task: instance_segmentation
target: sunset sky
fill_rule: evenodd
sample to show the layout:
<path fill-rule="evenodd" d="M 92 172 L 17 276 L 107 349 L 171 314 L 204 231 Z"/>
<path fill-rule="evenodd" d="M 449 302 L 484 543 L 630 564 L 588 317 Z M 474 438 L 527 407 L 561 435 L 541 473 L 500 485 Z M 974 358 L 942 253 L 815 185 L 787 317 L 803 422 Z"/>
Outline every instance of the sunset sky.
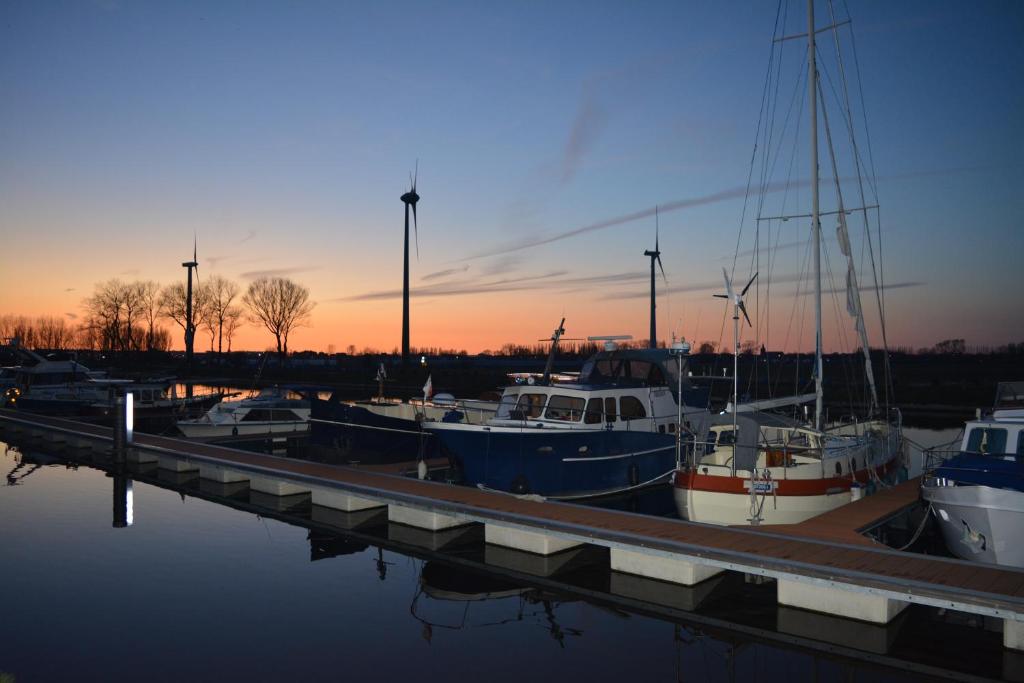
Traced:
<path fill-rule="evenodd" d="M 82 317 L 82 300 L 101 279 L 181 280 L 197 234 L 200 279 L 216 273 L 245 284 L 262 275 L 284 275 L 308 287 L 316 303 L 311 326 L 293 334 L 292 350 L 390 349 L 400 345 L 403 207 L 400 198 L 419 159 L 419 258 L 412 254 L 412 344 L 481 350 L 546 337 L 564 315 L 568 335 L 648 334 L 648 249 L 653 247 L 657 204 L 667 288 L 659 273 L 658 335 L 728 341 L 721 268 L 734 269 L 741 286 L 751 275 L 756 189 L 741 219 L 776 17 L 776 3 L 638 2 L 177 2 L 8 0 L 0 4 L 0 313 Z M 848 0 L 857 58 L 845 64 L 858 103 L 858 65 L 881 207 L 889 344 L 919 347 L 957 336 L 976 346 L 1024 341 L 1021 262 L 1024 239 L 1024 3 L 1014 0 L 977 2 Z M 796 294 L 805 261 L 809 220 L 772 224 L 772 293 L 747 298 L 769 348 L 813 348 L 812 298 Z M 793 154 L 782 148 L 770 181 L 791 186 L 768 194 L 761 215 L 809 212 L 807 141 Z M 789 130 L 806 137 L 808 115 L 798 85 L 805 43 L 784 43 L 778 119 L 794 101 Z M 843 292 L 826 297 L 826 348 L 849 349 L 853 329 L 842 313 L 842 334 L 833 318 L 846 307 Z M 832 218 L 822 221 L 832 278 L 825 289 L 843 289 L 843 273 Z M 267 349 L 272 336 L 251 325 L 236 337 L 235 348 Z M 786 34 L 806 30 L 805 2 L 789 3 Z M 850 220 L 857 265 L 866 264 L 860 223 Z M 830 110 L 834 136 L 846 142 L 840 111 Z M 830 23 L 828 3 L 818 2 L 818 25 Z M 822 33 L 820 51 L 834 55 L 832 34 Z M 879 344 L 877 313 L 867 320 L 873 342 Z M 835 208 L 833 192 L 822 193 L 823 210 Z M 864 291 L 864 308 L 874 312 L 874 291 Z M 822 175 L 832 175 L 822 146 Z M 843 186 L 847 206 L 860 204 Z"/>

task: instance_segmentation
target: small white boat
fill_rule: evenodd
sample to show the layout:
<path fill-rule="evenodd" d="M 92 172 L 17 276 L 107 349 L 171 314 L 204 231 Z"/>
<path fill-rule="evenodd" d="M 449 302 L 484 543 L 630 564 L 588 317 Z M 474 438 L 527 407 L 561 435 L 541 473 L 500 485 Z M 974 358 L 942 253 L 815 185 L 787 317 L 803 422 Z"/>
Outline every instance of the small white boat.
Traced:
<path fill-rule="evenodd" d="M 1024 382 L 1000 383 L 995 407 L 992 412 L 966 424 L 959 453 L 943 462 L 922 484 L 922 495 L 930 504 L 948 549 L 959 557 L 970 560 L 1024 568 Z"/>
<path fill-rule="evenodd" d="M 304 433 L 309 431 L 310 400 L 295 391 L 276 387 L 262 390 L 257 396 L 237 401 L 220 401 L 200 418 L 192 420 L 178 420 L 177 427 L 188 438 L 202 440 L 233 436 L 284 435 Z"/>

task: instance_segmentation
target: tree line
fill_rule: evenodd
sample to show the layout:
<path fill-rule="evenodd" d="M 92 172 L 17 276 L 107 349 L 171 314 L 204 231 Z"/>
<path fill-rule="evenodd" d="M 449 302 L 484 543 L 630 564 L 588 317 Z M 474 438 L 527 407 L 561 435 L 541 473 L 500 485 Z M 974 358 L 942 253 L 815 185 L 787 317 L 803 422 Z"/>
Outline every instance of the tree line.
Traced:
<path fill-rule="evenodd" d="M 0 315 L 0 339 L 17 338 L 22 346 L 55 350 L 86 349 L 104 352 L 167 351 L 171 348 L 172 334 L 161 322 L 175 323 L 184 332 L 188 323 L 188 296 L 186 284 L 178 282 L 163 287 L 153 281 L 124 282 L 118 278 L 95 284 L 93 293 L 82 300 L 83 317 L 68 313 L 71 322 L 60 317 Z M 209 335 L 209 351 L 231 352 L 233 337 L 246 322 L 264 327 L 274 336 L 278 353 L 283 360 L 288 352 L 288 338 L 295 328 L 309 323 L 314 302 L 310 301 L 308 289 L 286 278 L 262 278 L 252 281 L 243 294 L 239 284 L 215 274 L 192 288 L 192 322 L 196 329 Z"/>

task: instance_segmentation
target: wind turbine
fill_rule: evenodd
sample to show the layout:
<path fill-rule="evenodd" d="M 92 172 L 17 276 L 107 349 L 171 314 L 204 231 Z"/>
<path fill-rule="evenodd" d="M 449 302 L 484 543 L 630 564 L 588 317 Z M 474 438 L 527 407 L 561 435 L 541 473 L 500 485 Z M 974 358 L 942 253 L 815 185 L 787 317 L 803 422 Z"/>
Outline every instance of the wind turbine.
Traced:
<path fill-rule="evenodd" d="M 723 273 L 727 294 L 714 294 L 715 297 L 729 300 L 733 303 L 734 339 L 734 385 L 732 410 L 733 418 L 733 430 L 734 440 L 736 436 L 736 418 L 738 406 L 738 357 L 740 344 L 739 339 L 739 316 L 740 312 L 752 328 L 750 320 L 745 307 L 743 298 L 759 274 L 756 272 L 740 293 L 736 295 L 727 271 L 723 267 Z"/>
<path fill-rule="evenodd" d="M 667 286 L 667 278 L 660 257 L 661 253 L 659 248 L 658 210 L 656 206 L 656 242 L 654 251 L 645 250 L 644 255 L 650 257 L 651 274 L 650 297 L 650 323 L 649 348 L 657 348 L 656 321 L 655 260 L 661 270 L 664 280 Z"/>
<path fill-rule="evenodd" d="M 193 358 L 194 340 L 196 328 L 193 320 L 193 268 L 195 272 L 197 280 L 198 278 L 197 243 L 197 236 L 194 235 L 194 245 L 193 260 L 181 264 L 188 270 L 187 283 L 186 313 L 185 328 L 186 363 L 187 370 L 191 373 L 193 362 Z"/>
<path fill-rule="evenodd" d="M 409 251 L 409 209 L 412 208 L 413 222 L 416 244 L 416 251 L 418 260 L 418 229 L 416 215 L 416 207 L 420 197 L 416 191 L 416 183 L 418 176 L 418 162 L 417 160 L 415 174 L 410 177 L 411 189 L 400 197 L 405 206 L 404 249 L 403 295 L 402 359 L 404 365 L 408 363 L 410 353 L 409 332 Z"/>

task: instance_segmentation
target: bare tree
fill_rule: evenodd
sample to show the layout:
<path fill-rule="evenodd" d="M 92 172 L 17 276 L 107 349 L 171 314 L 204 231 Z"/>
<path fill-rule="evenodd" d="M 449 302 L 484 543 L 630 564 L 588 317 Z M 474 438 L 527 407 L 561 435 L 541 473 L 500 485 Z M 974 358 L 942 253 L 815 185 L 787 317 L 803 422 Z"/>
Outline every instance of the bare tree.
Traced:
<path fill-rule="evenodd" d="M 231 354 L 232 346 L 232 339 L 236 331 L 244 324 L 243 317 L 244 312 L 241 307 L 232 305 L 226 308 L 223 331 L 223 335 L 226 336 L 228 346 L 227 351 Z"/>
<path fill-rule="evenodd" d="M 178 324 L 184 331 L 187 326 L 187 289 L 185 283 L 178 282 L 167 286 L 161 290 L 158 300 L 159 315 Z M 193 288 L 192 317 L 196 328 L 203 326 L 209 314 L 208 297 L 207 288 L 205 284 Z"/>
<path fill-rule="evenodd" d="M 117 278 L 96 285 L 93 294 L 85 299 L 84 304 L 90 322 L 100 336 L 102 348 L 127 352 L 132 348 L 133 328 L 140 317 L 142 305 L 139 289 L 132 284 L 126 284 Z"/>
<path fill-rule="evenodd" d="M 153 281 L 141 281 L 133 283 L 139 300 L 140 318 L 146 324 L 145 347 L 148 352 L 157 348 L 156 339 L 157 330 L 156 323 L 160 316 L 159 298 L 160 292 L 160 285 Z"/>
<path fill-rule="evenodd" d="M 217 336 L 217 349 L 218 353 L 223 351 L 224 328 L 227 321 L 228 312 L 239 293 L 239 286 L 234 282 L 228 280 L 218 275 L 214 275 L 204 283 L 208 294 L 208 318 L 206 322 L 206 327 L 210 332 L 212 337 Z M 211 352 L 213 349 L 213 341 L 211 337 Z"/>
<path fill-rule="evenodd" d="M 294 328 L 308 323 L 310 314 L 316 303 L 309 301 L 309 290 L 287 278 L 259 278 L 251 283 L 242 300 L 250 311 L 249 320 L 255 324 L 262 324 L 275 336 L 279 357 L 283 366 L 287 354 L 287 343 L 289 335 Z"/>

